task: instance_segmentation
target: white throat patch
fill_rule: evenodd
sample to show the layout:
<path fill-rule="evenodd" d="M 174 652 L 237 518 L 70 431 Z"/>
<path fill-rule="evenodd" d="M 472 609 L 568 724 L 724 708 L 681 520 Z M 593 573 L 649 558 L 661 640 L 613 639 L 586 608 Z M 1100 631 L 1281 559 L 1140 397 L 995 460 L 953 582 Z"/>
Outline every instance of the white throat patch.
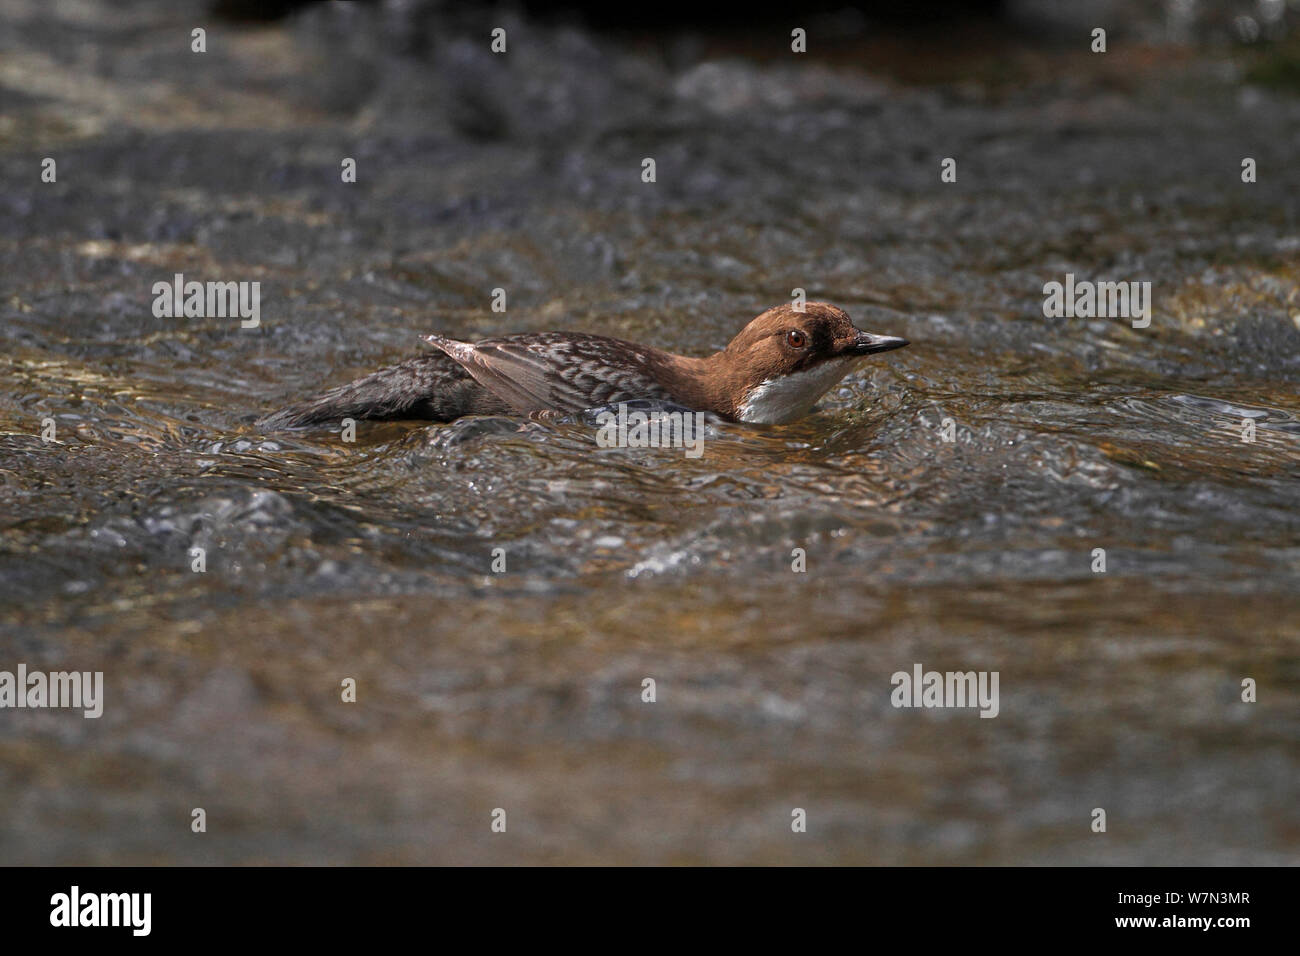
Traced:
<path fill-rule="evenodd" d="M 740 421 L 765 424 L 783 424 L 797 419 L 807 414 L 824 394 L 851 372 L 864 359 L 860 355 L 826 360 L 810 369 L 766 380 L 751 389 L 737 409 L 737 416 Z"/>

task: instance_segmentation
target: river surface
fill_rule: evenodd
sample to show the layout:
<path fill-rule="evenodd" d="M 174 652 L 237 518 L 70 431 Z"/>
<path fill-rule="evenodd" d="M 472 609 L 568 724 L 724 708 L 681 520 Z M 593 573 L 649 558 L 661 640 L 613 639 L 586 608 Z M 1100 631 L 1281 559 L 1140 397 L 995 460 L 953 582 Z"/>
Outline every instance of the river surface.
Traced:
<path fill-rule="evenodd" d="M 486 22 L 439 29 L 366 9 L 313 11 L 269 27 L 232 27 L 192 5 L 3 2 L 0 87 L 0 669 L 103 671 L 105 712 L 97 721 L 66 710 L 0 710 L 0 861 L 8 863 L 523 863 L 1290 864 L 1300 854 L 1300 202 L 1300 96 L 1247 83 L 1233 52 L 1114 45 L 1108 54 L 994 48 L 986 60 L 934 63 L 943 83 L 900 79 L 841 46 L 835 57 L 788 54 L 788 32 L 746 38 L 753 59 L 699 40 L 657 45 L 507 17 L 508 53 L 489 53 Z M 418 336 L 575 328 L 703 355 L 797 288 L 846 308 L 860 327 L 912 340 L 834 388 L 815 415 L 789 426 L 711 425 L 701 458 L 674 450 L 601 448 L 583 422 L 362 423 L 352 444 L 330 430 L 264 434 L 256 418 L 302 395 L 420 351 Z M 152 287 L 179 272 L 188 279 L 261 282 L 261 322 L 154 317 Z M 1044 317 L 1043 284 L 1065 278 L 1151 282 L 1152 321 Z M 894 708 L 891 674 L 924 669 L 999 673 L 1000 711 Z M 190 52 L 190 29 L 207 23 L 207 53 Z M 957 183 L 939 182 L 942 158 L 957 158 Z M 40 182 L 42 158 L 57 159 L 57 183 Z M 1241 182 L 1242 157 L 1257 160 L 1258 182 Z M 342 158 L 357 160 L 357 182 L 340 182 Z"/>

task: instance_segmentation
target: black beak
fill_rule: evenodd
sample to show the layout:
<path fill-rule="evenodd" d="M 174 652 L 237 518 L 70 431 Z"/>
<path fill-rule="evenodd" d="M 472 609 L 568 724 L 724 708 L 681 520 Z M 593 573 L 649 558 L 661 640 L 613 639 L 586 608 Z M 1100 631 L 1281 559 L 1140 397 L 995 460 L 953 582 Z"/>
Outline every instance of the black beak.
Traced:
<path fill-rule="evenodd" d="M 904 347 L 910 344 L 908 340 L 899 337 L 875 334 L 859 330 L 852 345 L 846 350 L 849 354 L 864 355 L 888 351 Z"/>

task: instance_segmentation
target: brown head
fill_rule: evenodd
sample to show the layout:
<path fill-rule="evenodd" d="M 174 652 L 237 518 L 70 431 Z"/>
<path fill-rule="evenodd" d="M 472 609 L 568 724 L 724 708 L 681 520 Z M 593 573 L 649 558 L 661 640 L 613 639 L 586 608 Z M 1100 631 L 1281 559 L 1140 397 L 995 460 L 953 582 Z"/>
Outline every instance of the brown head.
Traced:
<path fill-rule="evenodd" d="M 713 375 L 723 382 L 722 393 L 730 398 L 728 412 L 736 420 L 760 423 L 785 423 L 806 415 L 824 394 L 858 366 L 866 356 L 909 345 L 906 339 L 858 330 L 844 311 L 827 303 L 809 303 L 802 312 L 787 304 L 770 309 L 753 319 L 722 351 L 709 358 Z"/>

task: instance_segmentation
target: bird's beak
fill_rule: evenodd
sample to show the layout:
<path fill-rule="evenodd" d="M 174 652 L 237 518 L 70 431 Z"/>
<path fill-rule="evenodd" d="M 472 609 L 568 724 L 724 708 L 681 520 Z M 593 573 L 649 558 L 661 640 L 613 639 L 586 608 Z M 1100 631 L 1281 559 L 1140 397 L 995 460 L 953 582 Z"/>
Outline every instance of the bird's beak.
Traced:
<path fill-rule="evenodd" d="M 908 346 L 910 341 L 900 337 L 875 334 L 859 330 L 852 343 L 845 351 L 853 355 L 865 355 L 888 351 Z"/>

